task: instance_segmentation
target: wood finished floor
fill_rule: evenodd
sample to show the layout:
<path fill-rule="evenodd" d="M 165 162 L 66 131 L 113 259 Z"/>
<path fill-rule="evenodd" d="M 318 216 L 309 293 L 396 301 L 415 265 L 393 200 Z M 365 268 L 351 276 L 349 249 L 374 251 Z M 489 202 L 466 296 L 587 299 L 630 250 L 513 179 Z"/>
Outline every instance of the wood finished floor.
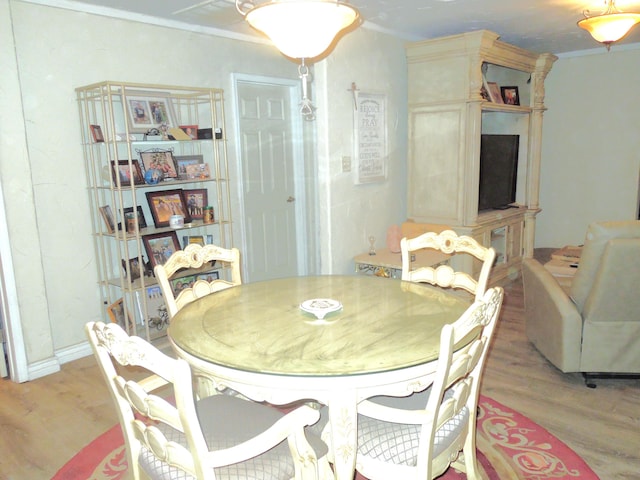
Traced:
<path fill-rule="evenodd" d="M 506 287 L 505 305 L 486 367 L 482 393 L 522 413 L 544 427 L 578 453 L 603 480 L 628 480 L 640 478 L 640 380 L 600 380 L 596 389 L 587 389 L 579 374 L 562 374 L 549 364 L 526 339 L 524 329 L 522 286 L 517 280 Z M 61 372 L 30 382 L 19 384 L 0 379 L 0 480 L 33 480 L 48 479 L 79 450 L 118 421 L 108 393 L 92 356 L 63 365 Z"/>

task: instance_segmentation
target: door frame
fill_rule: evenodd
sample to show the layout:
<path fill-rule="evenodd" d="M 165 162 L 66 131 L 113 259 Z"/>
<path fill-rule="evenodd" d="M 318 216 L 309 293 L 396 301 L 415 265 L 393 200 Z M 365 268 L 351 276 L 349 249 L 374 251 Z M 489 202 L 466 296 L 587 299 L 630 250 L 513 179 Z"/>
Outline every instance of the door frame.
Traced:
<path fill-rule="evenodd" d="M 22 332 L 21 320 L 11 250 L 2 185 L 0 184 L 0 307 L 7 349 L 7 355 L 10 379 L 16 382 L 24 382 L 29 380 L 29 375 L 24 340 Z"/>
<path fill-rule="evenodd" d="M 307 249 L 308 241 L 308 229 L 306 200 L 307 196 L 305 177 L 304 138 L 302 123 L 302 118 L 296 107 L 301 94 L 300 84 L 297 80 L 259 75 L 232 73 L 232 89 L 234 113 L 235 117 L 234 123 L 236 158 L 236 173 L 238 180 L 238 190 L 240 223 L 241 250 L 247 252 L 247 245 L 244 210 L 245 212 L 244 198 L 242 194 L 244 181 L 242 173 L 241 159 L 240 110 L 238 88 L 238 83 L 250 83 L 256 85 L 271 85 L 287 87 L 289 91 L 292 134 L 292 155 L 294 174 L 295 215 L 296 227 L 297 267 L 298 275 L 307 275 L 309 271 L 308 253 Z M 243 261 L 243 281 L 246 274 L 246 268 Z"/>

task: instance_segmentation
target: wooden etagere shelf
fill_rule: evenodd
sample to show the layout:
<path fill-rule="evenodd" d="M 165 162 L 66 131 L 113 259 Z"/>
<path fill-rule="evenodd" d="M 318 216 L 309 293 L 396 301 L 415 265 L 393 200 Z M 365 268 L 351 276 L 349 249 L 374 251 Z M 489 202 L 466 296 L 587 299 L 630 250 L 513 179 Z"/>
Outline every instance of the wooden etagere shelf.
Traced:
<path fill-rule="evenodd" d="M 151 272 L 153 262 L 167 258 L 175 249 L 184 247 L 185 242 L 202 241 L 228 248 L 233 246 L 226 133 L 223 90 L 215 89 L 105 81 L 76 89 L 81 125 L 81 135 L 85 161 L 102 313 L 104 321 L 118 321 L 131 333 L 153 340 L 165 336 L 168 319 L 159 287 Z M 181 272 L 175 286 L 202 275 L 228 278 L 228 271 L 219 265 L 209 265 L 201 269 Z M 173 210 L 184 208 L 195 217 L 180 228 L 165 225 L 169 210 L 162 204 L 166 199 Z M 213 206 L 214 222 L 204 223 L 204 206 Z M 157 178 L 152 178 L 161 169 L 163 178 L 155 184 Z M 132 214 L 127 225 L 127 213 Z"/>

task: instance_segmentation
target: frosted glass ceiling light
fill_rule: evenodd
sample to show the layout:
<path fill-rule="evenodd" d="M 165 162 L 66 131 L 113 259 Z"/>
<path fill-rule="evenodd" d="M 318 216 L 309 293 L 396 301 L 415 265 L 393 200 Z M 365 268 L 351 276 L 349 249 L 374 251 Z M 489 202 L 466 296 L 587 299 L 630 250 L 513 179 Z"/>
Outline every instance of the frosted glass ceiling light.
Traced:
<path fill-rule="evenodd" d="M 588 10 L 584 14 L 586 18 L 579 21 L 578 26 L 588 31 L 596 41 L 604 43 L 609 51 L 611 44 L 621 39 L 630 31 L 632 27 L 640 22 L 640 13 L 624 13 L 619 11 L 615 6 L 615 0 L 606 0 L 607 8 L 603 14 L 595 16 L 589 16 Z"/>
<path fill-rule="evenodd" d="M 254 0 L 236 0 L 236 8 L 253 28 L 264 33 L 285 56 L 301 60 L 300 76 L 303 87 L 303 95 L 301 113 L 308 119 L 314 119 L 313 111 L 315 108 L 307 97 L 308 69 L 305 64 L 305 59 L 313 59 L 324 53 L 331 45 L 339 33 L 359 20 L 359 13 L 357 9 L 339 0 L 270 0 L 256 5 Z"/>

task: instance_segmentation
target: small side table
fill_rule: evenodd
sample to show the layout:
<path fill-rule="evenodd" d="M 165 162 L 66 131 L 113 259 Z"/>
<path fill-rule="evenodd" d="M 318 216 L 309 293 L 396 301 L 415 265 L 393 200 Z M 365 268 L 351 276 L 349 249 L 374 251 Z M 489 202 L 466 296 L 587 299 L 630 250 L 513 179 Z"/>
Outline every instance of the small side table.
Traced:
<path fill-rule="evenodd" d="M 579 246 L 566 246 L 552 253 L 550 260 L 543 265 L 557 280 L 560 285 L 566 288 L 570 287 L 579 265 L 580 257 L 582 248 Z"/>
<path fill-rule="evenodd" d="M 377 249 L 375 256 L 367 253 L 360 254 L 354 258 L 356 273 L 369 274 L 384 277 L 395 278 L 400 279 L 402 274 L 402 262 L 401 253 L 391 253 L 388 248 Z M 430 266 L 434 267 L 445 264 L 449 264 L 450 255 L 431 249 L 425 249 L 414 252 L 416 260 L 412 262 L 412 269 Z"/>

